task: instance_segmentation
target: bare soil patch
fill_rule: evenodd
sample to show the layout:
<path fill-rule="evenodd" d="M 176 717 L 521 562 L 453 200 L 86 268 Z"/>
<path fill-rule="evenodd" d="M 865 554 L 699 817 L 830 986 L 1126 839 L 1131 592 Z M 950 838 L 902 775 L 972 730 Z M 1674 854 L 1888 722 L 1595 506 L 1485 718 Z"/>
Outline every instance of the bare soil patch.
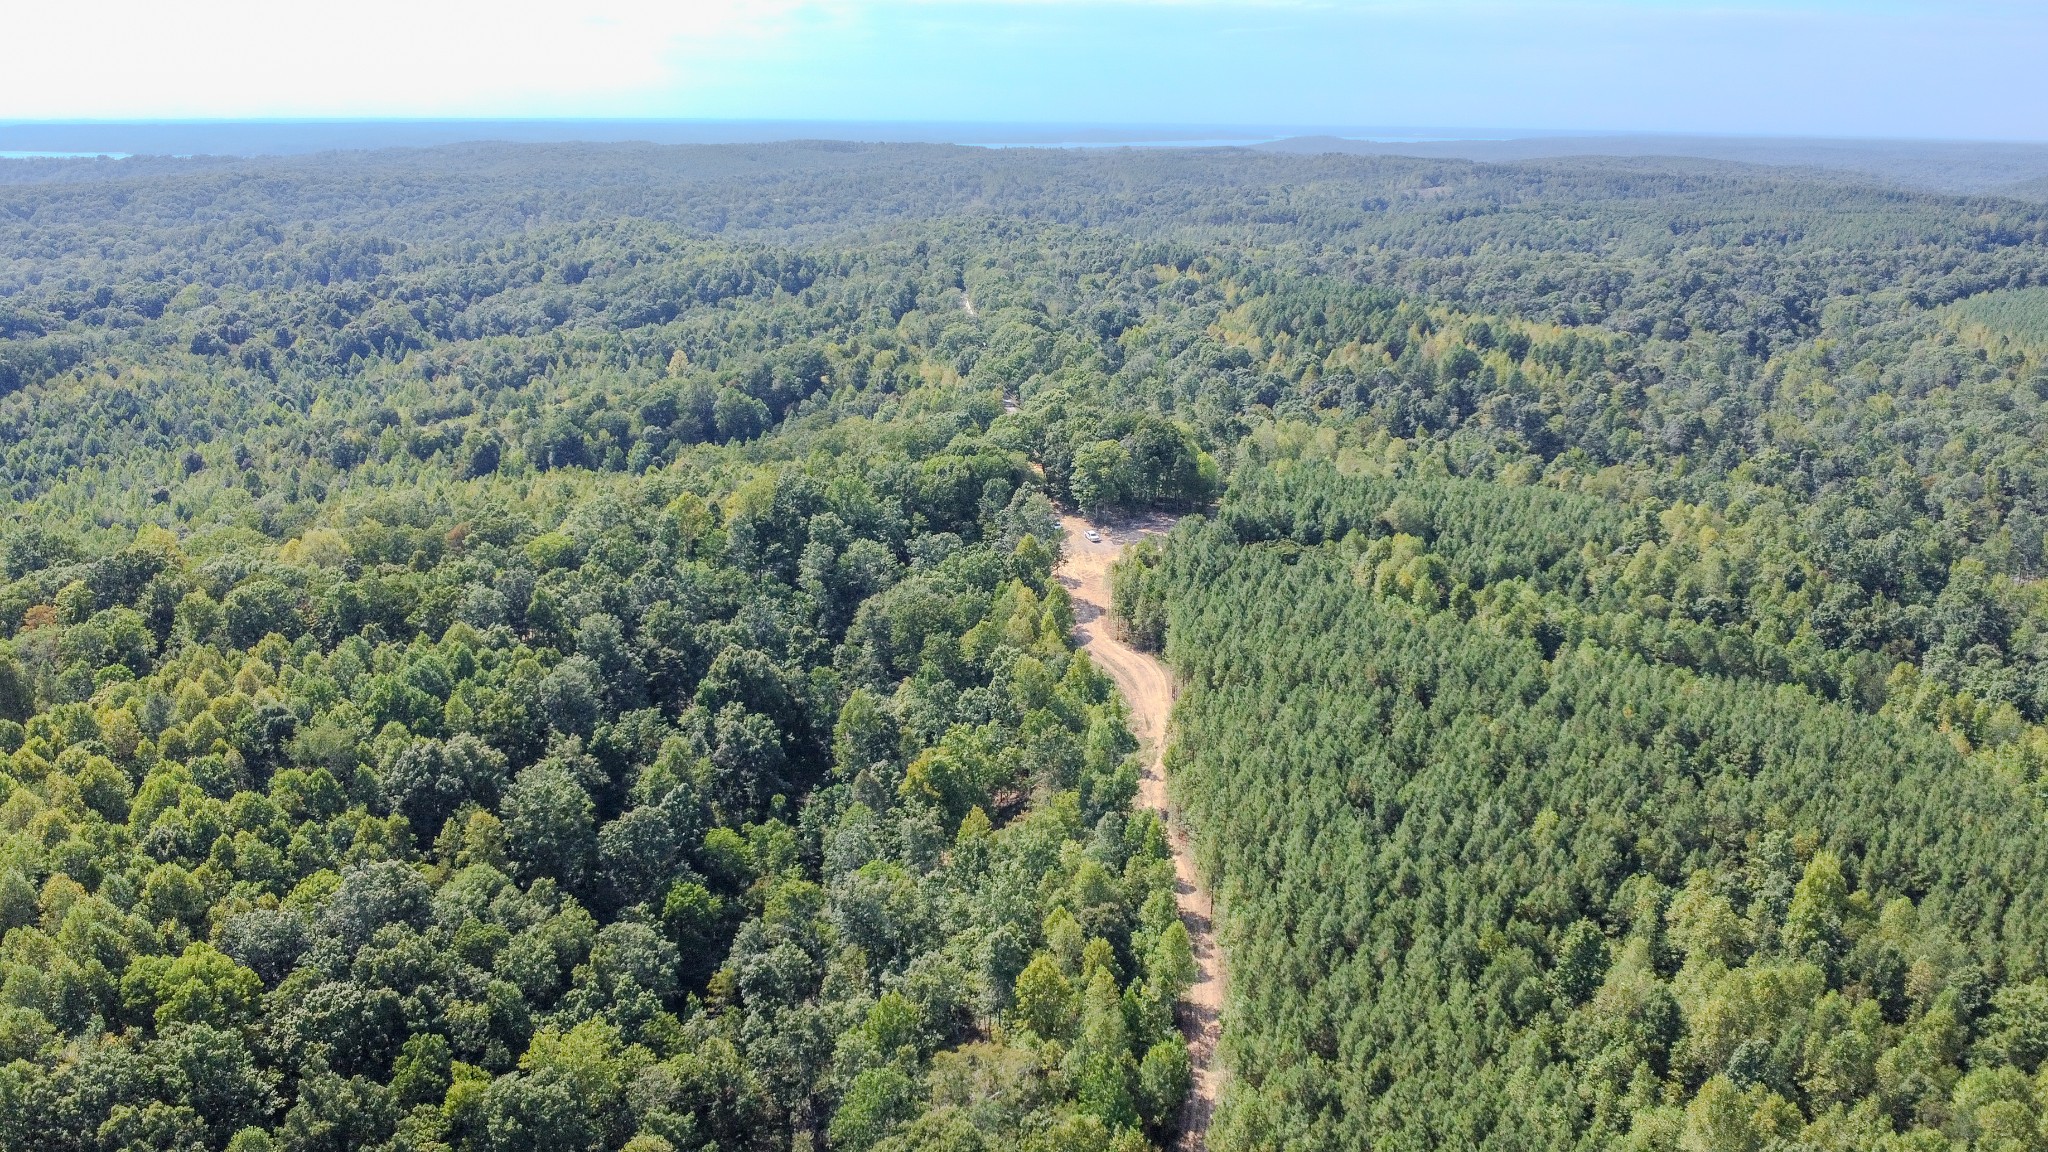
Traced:
<path fill-rule="evenodd" d="M 1215 941 L 1212 898 L 1196 872 L 1189 836 L 1171 806 L 1162 766 L 1174 691 L 1171 675 L 1159 659 L 1130 647 L 1115 635 L 1110 621 L 1110 568 L 1127 544 L 1170 529 L 1172 518 L 1160 517 L 1112 525 L 1065 516 L 1065 553 L 1056 574 L 1073 599 L 1079 645 L 1118 685 L 1128 703 L 1133 732 L 1145 745 L 1145 768 L 1140 782 L 1139 803 L 1165 818 L 1173 851 L 1179 912 L 1193 943 L 1198 976 L 1178 1007 L 1178 1017 L 1189 1047 L 1195 1078 L 1183 1117 L 1179 1147 L 1190 1152 L 1204 1148 L 1221 1076 L 1216 1053 L 1225 988 L 1225 967 Z M 1101 539 L 1091 542 L 1086 535 L 1092 528 Z"/>

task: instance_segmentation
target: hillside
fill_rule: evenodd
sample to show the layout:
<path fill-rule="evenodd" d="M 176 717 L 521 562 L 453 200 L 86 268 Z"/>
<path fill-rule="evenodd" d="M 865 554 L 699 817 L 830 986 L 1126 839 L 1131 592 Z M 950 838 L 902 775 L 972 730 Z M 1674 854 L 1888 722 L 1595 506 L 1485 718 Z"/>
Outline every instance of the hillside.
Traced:
<path fill-rule="evenodd" d="M 1221 1083 L 1212 1147 L 1864 1146 L 2017 1134 L 2038 1112 L 2041 781 L 2048 766 L 2048 466 L 2039 432 L 2048 389 L 2034 306 L 2048 275 L 2048 218 L 2038 208 L 1704 160 L 1467 160 L 1192 151 L 1045 151 L 816 143 L 704 147 L 479 145 L 254 159 L 0 162 L 0 1148 L 1136 1150 L 1191 1139 L 1189 1086 Z M 1121 644 L 1159 650 L 1187 688 L 1162 734 L 1152 695 L 1127 704 L 1060 572 L 1089 556 L 1060 524 L 1188 516 L 1171 538 L 1132 545 L 1112 582 Z M 1208 884 L 1229 973 L 1219 1073 L 1176 1025 L 1201 1017 L 1214 953 L 1178 895 Z M 1152 751 L 1194 836 L 1162 822 Z"/>
<path fill-rule="evenodd" d="M 1474 491 L 1447 523 L 1441 486 L 1349 483 L 1324 474 L 1322 492 L 1369 506 L 1418 508 L 1419 537 L 1368 520 L 1336 537 L 1263 536 L 1265 503 L 1227 500 L 1219 521 L 1187 529 L 1125 577 L 1124 603 L 1165 600 L 1167 656 L 1183 685 L 1168 769 L 1219 892 L 1225 948 L 1237 973 L 1225 1056 L 1238 1082 L 1214 1133 L 1216 1147 L 1723 1147 L 1797 1138 L 1807 1148 L 1890 1148 L 1893 1134 L 1978 1133 L 2031 1123 L 2034 1075 L 2044 1053 L 2029 1044 L 2043 991 L 2038 787 L 1888 701 L 1875 715 L 1745 675 L 1676 668 L 1659 644 L 1627 645 L 1627 617 L 1576 635 L 1549 632 L 1523 574 L 1557 566 L 1516 546 L 1554 524 L 1563 536 L 1599 540 L 1565 503 L 1496 494 L 1535 513 L 1476 573 L 1458 529 L 1490 499 Z"/>
<path fill-rule="evenodd" d="M 1258 145 L 1263 150 L 1308 153 L 1339 153 L 1464 159 L 1494 163 L 1587 156 L 1694 158 L 1843 174 L 1845 178 L 1878 181 L 1900 187 L 1948 193 L 2014 195 L 2010 187 L 2048 178 L 2048 147 L 2037 143 L 1801 138 L 1760 138 L 1615 133 L 1598 135 L 1559 134 L 1505 139 L 1387 141 L 1330 137 L 1295 137 Z"/>

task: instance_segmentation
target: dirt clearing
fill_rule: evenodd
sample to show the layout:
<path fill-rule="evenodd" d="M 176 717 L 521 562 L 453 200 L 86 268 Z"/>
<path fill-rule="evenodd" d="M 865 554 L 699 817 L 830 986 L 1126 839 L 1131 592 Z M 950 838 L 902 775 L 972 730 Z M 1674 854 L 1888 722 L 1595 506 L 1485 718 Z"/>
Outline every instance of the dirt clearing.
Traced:
<path fill-rule="evenodd" d="M 1198 976 L 1179 1006 L 1178 1017 L 1189 1047 L 1195 1080 L 1183 1117 L 1179 1148 L 1192 1152 L 1203 1148 L 1221 1077 L 1216 1060 L 1225 982 L 1224 963 L 1215 943 L 1212 900 L 1195 869 L 1189 838 L 1170 805 L 1162 763 L 1173 696 L 1172 676 L 1159 660 L 1118 640 L 1111 627 L 1109 569 L 1126 544 L 1170 528 L 1172 520 L 1160 517 L 1114 527 L 1065 516 L 1065 554 L 1056 575 L 1072 596 L 1080 645 L 1117 684 L 1128 702 L 1133 733 L 1144 743 L 1145 768 L 1140 782 L 1139 803 L 1166 818 L 1177 878 L 1176 891 L 1180 914 L 1193 942 Z M 1090 530 L 1100 538 L 1091 542 Z"/>

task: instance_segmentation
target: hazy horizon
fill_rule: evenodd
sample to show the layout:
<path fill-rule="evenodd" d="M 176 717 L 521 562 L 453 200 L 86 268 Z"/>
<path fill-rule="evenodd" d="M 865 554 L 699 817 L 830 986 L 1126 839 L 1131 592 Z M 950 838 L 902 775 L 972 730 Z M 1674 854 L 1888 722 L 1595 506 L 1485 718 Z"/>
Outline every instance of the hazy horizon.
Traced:
<path fill-rule="evenodd" d="M 813 141 L 890 145 L 963 145 L 994 149 L 1031 148 L 1101 149 L 1229 147 L 1281 152 L 1386 155 L 1502 163 L 1589 156 L 1708 160 L 1825 170 L 1912 190 L 2041 198 L 2048 182 L 2048 143 L 1632 133 L 1300 125 L 1092 124 L 819 120 L 550 119 L 282 119 L 0 123 L 0 161 L 145 157 L 222 160 L 462 145 L 542 146 L 559 144 L 732 146 Z M 24 168 L 8 178 L 35 178 Z"/>

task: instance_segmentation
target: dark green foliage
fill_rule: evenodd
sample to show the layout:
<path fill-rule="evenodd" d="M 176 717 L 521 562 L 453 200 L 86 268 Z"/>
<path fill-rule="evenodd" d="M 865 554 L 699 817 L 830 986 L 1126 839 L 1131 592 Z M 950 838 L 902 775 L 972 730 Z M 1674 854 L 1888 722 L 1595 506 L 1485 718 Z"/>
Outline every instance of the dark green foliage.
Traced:
<path fill-rule="evenodd" d="M 1193 967 L 1158 823 L 1129 814 L 1137 769 L 1107 681 L 1071 654 L 1055 511 L 1217 510 L 1217 527 L 1136 554 L 1115 578 L 1125 628 L 1189 675 L 1180 768 L 1236 950 L 1225 1146 L 1865 1148 L 1908 1139 L 2034 1147 L 2043 1051 L 2037 795 L 2048 761 L 2048 474 L 2038 436 L 2048 386 L 2033 316 L 2048 264 L 2039 206 L 1917 195 L 1728 165 L 1591 160 L 1511 165 L 1205 151 L 1108 153 L 785 144 L 705 149 L 484 147 L 285 159 L 40 166 L 0 191 L 0 947 L 0 1146 L 451 1149 L 1130 1148 L 1171 1139 L 1190 1072 L 1170 1012 Z"/>
<path fill-rule="evenodd" d="M 1172 883 L 1156 823 L 1128 817 L 1133 748 L 1104 679 L 1071 653 L 1052 506 L 1021 445 L 990 432 L 1002 405 L 895 326 L 925 298 L 950 320 L 955 270 L 904 243 L 807 255 L 718 242 L 602 210 L 594 233 L 560 219 L 534 252 L 476 204 L 452 234 L 408 208 L 381 224 L 407 235 L 312 239 L 281 265 L 246 246 L 303 243 L 263 229 L 222 240 L 127 231 L 156 210 L 109 216 L 73 200 L 71 224 L 175 254 L 181 285 L 157 296 L 127 248 L 104 264 L 39 225 L 36 279 L 78 258 L 124 286 L 91 316 L 10 278 L 6 385 L 49 440 L 9 462 L 21 523 L 0 534 L 0 753 L 0 1114 L 6 1148 L 534 1149 L 876 1147 L 927 1121 L 974 1140 L 1135 1147 L 1168 1136 L 1182 1082 L 1165 1056 L 1180 976 L 1146 969 L 1162 926 L 1143 917 Z M 1110 999 L 1085 1057 L 1065 1058 L 1076 1036 L 1030 1033 L 1011 1016 L 1017 976 L 1036 958 Z M 1130 493 L 1141 504 L 1208 483 L 1186 428 L 1156 415 L 1113 427 L 1171 479 Z M 363 222 L 308 187 L 298 209 L 324 231 Z M 57 400 L 87 356 L 109 392 Z M 55 448 L 79 417 L 96 424 L 87 441 Z M 963 1068 L 995 1069 L 963 1097 Z"/>
<path fill-rule="evenodd" d="M 1239 538 L 1271 498 L 1252 485 L 1247 506 L 1183 531 L 1124 576 L 1170 604 L 1166 652 L 1185 681 L 1171 770 L 1227 909 L 1225 943 L 1236 971 L 1263 975 L 1233 984 L 1233 1069 L 1241 1079 L 1216 1136 L 1221 1145 L 1554 1147 L 1578 1144 L 1713 1147 L 1715 1125 L 1739 1123 L 1819 1142 L 1848 1123 L 1940 1128 L 1968 1105 L 1958 1084 L 1967 1068 L 2034 1070 L 2048 887 L 2026 862 L 2048 849 L 2040 813 L 1995 768 L 1911 719 L 1866 715 L 1799 690 L 1672 669 L 1585 640 L 1555 650 L 1493 616 L 1402 592 L 1369 548 Z M 1440 482 L 1352 489 L 1364 502 L 1412 500 L 1423 524 L 1443 501 Z M 1519 579 L 1553 552 L 1541 529 L 1500 537 Z M 1526 489 L 1468 496 L 1530 505 Z M 1538 522 L 1569 523 L 1570 506 L 1552 503 Z"/>

